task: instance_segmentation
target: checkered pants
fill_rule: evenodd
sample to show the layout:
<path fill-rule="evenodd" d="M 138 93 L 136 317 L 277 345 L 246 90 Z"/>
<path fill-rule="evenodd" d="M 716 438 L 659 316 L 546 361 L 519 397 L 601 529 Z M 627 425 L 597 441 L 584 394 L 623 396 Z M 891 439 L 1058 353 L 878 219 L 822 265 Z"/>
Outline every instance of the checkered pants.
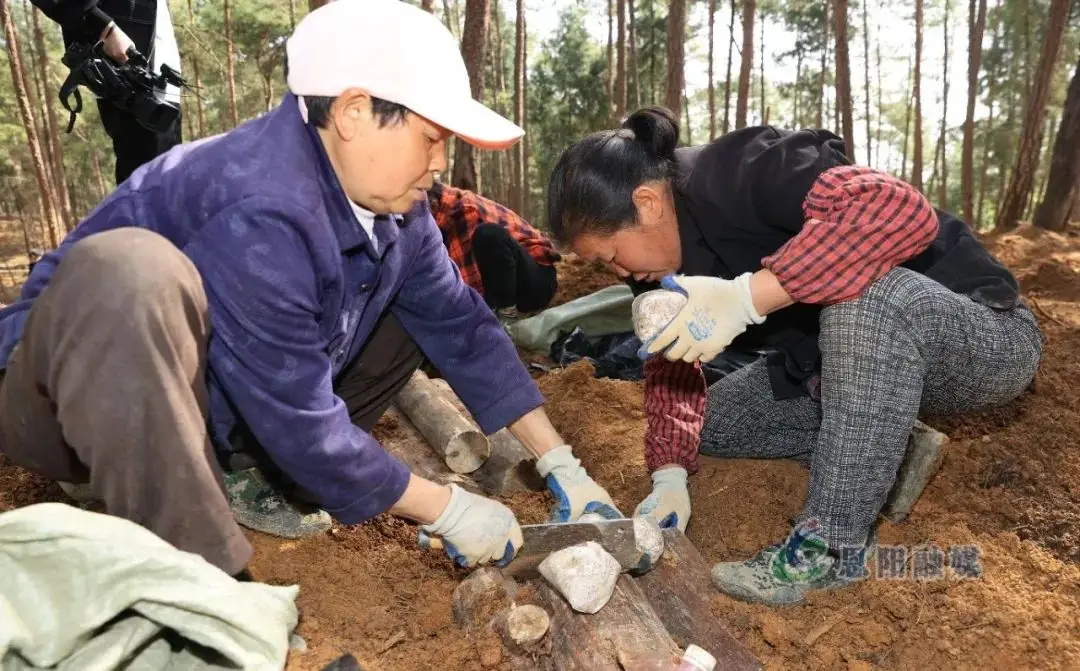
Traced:
<path fill-rule="evenodd" d="M 824 540 L 833 548 L 863 545 L 895 480 L 911 430 L 919 414 L 954 414 L 1010 402 L 1032 381 L 1042 353 L 1042 335 L 1030 310 L 994 311 L 916 272 L 897 268 L 872 285 L 862 297 L 823 309 L 819 342 L 822 358 L 820 402 L 806 398 L 774 401 L 763 359 L 727 375 L 710 388 L 700 450 L 708 456 L 750 458 L 793 458 L 810 466 L 809 490 L 800 520 L 817 518 Z"/>

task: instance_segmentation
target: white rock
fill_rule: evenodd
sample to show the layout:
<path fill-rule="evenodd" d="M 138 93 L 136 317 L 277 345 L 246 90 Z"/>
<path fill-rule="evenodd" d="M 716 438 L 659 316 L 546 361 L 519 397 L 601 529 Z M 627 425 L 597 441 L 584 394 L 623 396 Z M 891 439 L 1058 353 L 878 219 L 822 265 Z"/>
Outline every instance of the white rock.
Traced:
<path fill-rule="evenodd" d="M 677 292 L 661 289 L 642 293 L 633 300 L 632 307 L 632 320 L 635 333 L 641 342 L 646 343 L 651 339 L 669 323 L 687 303 L 687 297 Z"/>
<path fill-rule="evenodd" d="M 664 541 L 662 532 L 658 524 L 652 518 L 638 517 L 633 518 L 635 537 L 635 542 L 637 550 L 648 557 L 650 567 L 656 564 L 660 559 L 664 550 Z"/>
<path fill-rule="evenodd" d="M 567 601 L 575 611 L 593 614 L 600 610 L 610 599 L 621 571 L 620 563 L 593 540 L 563 549 L 551 554 L 541 562 L 538 568 L 540 573 Z"/>

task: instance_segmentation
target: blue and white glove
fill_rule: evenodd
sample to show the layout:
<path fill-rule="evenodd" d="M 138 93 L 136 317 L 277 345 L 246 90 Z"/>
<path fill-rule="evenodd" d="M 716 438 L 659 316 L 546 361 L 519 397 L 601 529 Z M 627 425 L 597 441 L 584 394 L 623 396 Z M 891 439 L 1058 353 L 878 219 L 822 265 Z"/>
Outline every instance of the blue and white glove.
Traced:
<path fill-rule="evenodd" d="M 552 523 L 575 522 L 585 513 L 597 513 L 608 519 L 616 519 L 624 517 L 617 509 L 609 494 L 592 479 L 574 456 L 570 445 L 562 445 L 546 453 L 537 460 L 536 467 L 540 475 L 545 478 L 548 488 L 556 502 L 549 519 Z"/>
<path fill-rule="evenodd" d="M 685 532 L 691 513 L 691 505 L 687 482 L 687 471 L 682 467 L 674 466 L 652 472 L 653 492 L 641 502 L 634 511 L 634 516 L 648 517 L 656 521 L 661 528 L 677 527 L 680 531 Z"/>
<path fill-rule="evenodd" d="M 432 524 L 421 526 L 418 539 L 421 547 L 431 547 L 431 537 L 439 537 L 448 556 L 460 566 L 471 567 L 492 562 L 501 567 L 509 563 L 524 543 L 520 526 L 513 512 L 501 503 L 469 492 L 451 483 L 451 498 L 445 510 Z"/>
<path fill-rule="evenodd" d="M 750 289 L 750 273 L 746 273 L 732 280 L 701 276 L 668 275 L 662 278 L 661 285 L 665 289 L 687 295 L 687 302 L 669 324 L 639 350 L 641 359 L 662 352 L 669 361 L 710 362 L 751 325 L 762 323 L 765 319 L 754 307 Z"/>

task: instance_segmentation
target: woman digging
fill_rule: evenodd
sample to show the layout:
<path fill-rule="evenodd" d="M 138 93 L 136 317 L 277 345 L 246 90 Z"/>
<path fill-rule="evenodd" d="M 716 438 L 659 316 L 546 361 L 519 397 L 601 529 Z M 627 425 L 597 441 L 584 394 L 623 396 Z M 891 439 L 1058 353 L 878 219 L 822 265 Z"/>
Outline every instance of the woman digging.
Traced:
<path fill-rule="evenodd" d="M 556 237 L 584 259 L 601 261 L 639 292 L 657 286 L 685 295 L 685 306 L 641 349 L 646 361 L 645 406 L 648 422 L 645 458 L 655 486 L 634 512 L 684 530 L 691 514 L 686 477 L 697 470 L 697 451 L 713 457 L 795 459 L 810 467 L 807 499 L 789 535 L 746 561 L 718 563 L 711 572 L 717 588 L 734 597 L 773 604 L 801 603 L 808 591 L 842 587 L 861 577 L 877 517 L 892 487 L 918 414 L 955 414 L 1012 401 L 1031 383 L 1041 357 L 1041 332 L 1019 295 L 1016 279 L 986 251 L 964 222 L 934 207 L 912 186 L 881 171 L 850 164 L 841 139 L 824 130 L 783 131 L 770 127 L 750 127 L 726 134 L 710 144 L 676 149 L 680 127 L 669 110 L 652 107 L 634 112 L 619 129 L 591 134 L 565 150 L 551 174 L 548 198 L 549 222 Z M 707 387 L 701 366 L 724 352 L 759 353 L 759 357 Z"/>

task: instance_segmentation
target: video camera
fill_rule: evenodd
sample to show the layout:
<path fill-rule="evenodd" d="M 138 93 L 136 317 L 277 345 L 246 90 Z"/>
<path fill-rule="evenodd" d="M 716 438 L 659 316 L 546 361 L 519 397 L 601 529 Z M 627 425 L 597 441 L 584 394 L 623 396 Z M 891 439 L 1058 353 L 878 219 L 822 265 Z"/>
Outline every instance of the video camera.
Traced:
<path fill-rule="evenodd" d="M 133 46 L 127 50 L 127 63 L 118 64 L 102 52 L 97 45 L 74 42 L 68 47 L 61 61 L 71 70 L 59 91 L 60 101 L 71 114 L 66 132 L 71 133 L 78 113 L 82 111 L 82 99 L 78 87 L 82 84 L 99 97 L 109 101 L 119 108 L 132 112 L 140 124 L 150 130 L 164 132 L 175 122 L 179 114 L 179 107 L 163 98 L 167 84 L 183 88 L 188 88 L 186 81 L 175 71 L 163 64 L 159 75 L 152 74 L 144 56 Z M 74 109 L 69 102 L 73 96 L 75 101 Z"/>

